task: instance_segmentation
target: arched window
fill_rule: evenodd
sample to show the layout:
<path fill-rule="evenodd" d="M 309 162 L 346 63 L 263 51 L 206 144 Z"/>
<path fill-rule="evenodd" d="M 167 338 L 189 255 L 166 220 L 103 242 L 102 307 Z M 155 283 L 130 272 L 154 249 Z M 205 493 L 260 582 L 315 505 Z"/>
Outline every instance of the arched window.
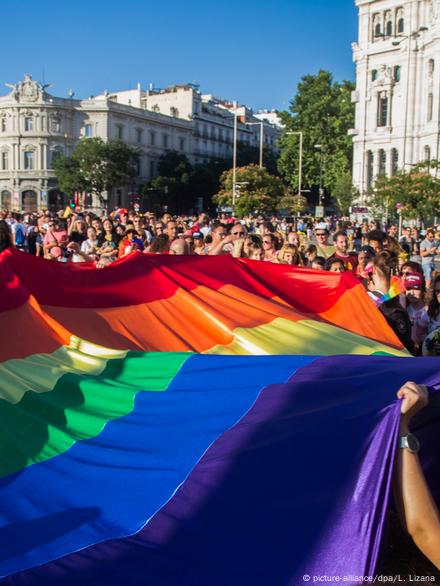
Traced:
<path fill-rule="evenodd" d="M 393 24 L 391 20 L 389 20 L 386 24 L 386 35 L 388 36 L 392 36 L 393 32 Z"/>
<path fill-rule="evenodd" d="M 376 23 L 374 30 L 374 33 L 375 37 L 378 37 L 382 36 L 381 28 L 381 24 L 380 23 Z"/>
<path fill-rule="evenodd" d="M 396 175 L 396 174 L 398 170 L 398 159 L 399 155 L 398 154 L 398 150 L 394 147 L 391 151 L 391 172 L 392 176 Z"/>
<path fill-rule="evenodd" d="M 26 116 L 24 119 L 24 130 L 27 131 L 33 131 L 33 117 L 31 116 Z"/>
<path fill-rule="evenodd" d="M 0 195 L 0 208 L 5 209 L 11 209 L 12 205 L 12 196 L 11 192 L 7 190 L 3 190 Z"/>
<path fill-rule="evenodd" d="M 383 176 L 386 175 L 386 153 L 384 149 L 380 149 L 378 153 L 379 171 L 379 176 Z"/>
<path fill-rule="evenodd" d="M 63 154 L 61 148 L 62 147 L 56 147 L 52 150 L 51 151 L 51 159 L 50 157 L 51 168 L 54 168 L 54 164 L 57 158 L 61 156 Z"/>
<path fill-rule="evenodd" d="M 425 146 L 424 149 L 424 160 L 428 162 L 429 161 L 431 160 L 431 150 L 429 146 Z"/>
<path fill-rule="evenodd" d="M 371 151 L 367 151 L 366 156 L 366 171 L 367 185 L 367 189 L 371 189 L 373 183 L 374 171 L 373 164 L 374 166 L 374 161 L 373 152 Z"/>
<path fill-rule="evenodd" d="M 401 76 L 401 67 L 400 65 L 396 65 L 394 68 L 394 74 L 393 72 L 394 81 L 396 82 L 400 82 Z"/>
<path fill-rule="evenodd" d="M 378 72 L 377 69 L 373 69 L 371 73 L 371 78 L 372 82 L 376 81 L 378 76 Z"/>
<path fill-rule="evenodd" d="M 38 208 L 38 200 L 36 192 L 32 190 L 27 190 L 22 193 L 22 211 L 29 212 L 36 212 Z"/>
<path fill-rule="evenodd" d="M 399 34 L 404 33 L 404 18 L 402 17 L 398 19 L 397 26 L 397 33 Z"/>

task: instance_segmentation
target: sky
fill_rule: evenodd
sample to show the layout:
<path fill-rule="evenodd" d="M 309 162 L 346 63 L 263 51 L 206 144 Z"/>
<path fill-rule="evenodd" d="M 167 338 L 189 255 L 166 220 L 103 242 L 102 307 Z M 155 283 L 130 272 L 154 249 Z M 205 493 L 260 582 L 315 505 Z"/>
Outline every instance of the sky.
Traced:
<path fill-rule="evenodd" d="M 151 82 L 156 88 L 181 83 L 198 83 L 202 92 L 237 101 L 253 108 L 287 109 L 302 76 L 326 69 L 332 72 L 336 80 L 355 79 L 350 45 L 357 38 L 357 15 L 353 0 L 184 0 L 41 0 L 1 0 L 2 23 L 2 52 L 0 62 L 0 83 L 17 83 L 27 72 L 37 80 L 53 84 L 48 92 L 61 97 L 66 96 L 69 89 L 73 89 L 76 99 L 133 87 L 139 82 L 145 90 Z M 9 91 L 3 87 L 0 91 L 1 96 Z"/>

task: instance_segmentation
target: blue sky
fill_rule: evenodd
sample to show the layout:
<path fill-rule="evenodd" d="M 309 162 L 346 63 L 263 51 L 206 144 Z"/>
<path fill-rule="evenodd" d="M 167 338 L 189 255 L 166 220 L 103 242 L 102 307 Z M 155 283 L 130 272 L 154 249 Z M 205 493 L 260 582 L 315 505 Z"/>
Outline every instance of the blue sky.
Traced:
<path fill-rule="evenodd" d="M 16 83 L 26 71 L 36 79 L 52 83 L 51 93 L 64 97 L 70 87 L 75 91 L 75 98 L 132 87 L 139 81 L 145 88 L 149 82 L 160 88 L 174 83 L 197 82 L 203 92 L 239 101 L 255 108 L 271 108 L 286 109 L 298 82 L 303 75 L 316 72 L 321 68 L 330 70 L 338 80 L 355 78 L 351 55 L 351 43 L 357 37 L 357 21 L 354 0 L 218 0 L 128 0 L 116 2 L 111 0 L 60 0 L 2 0 L 2 35 L 1 82 Z"/>

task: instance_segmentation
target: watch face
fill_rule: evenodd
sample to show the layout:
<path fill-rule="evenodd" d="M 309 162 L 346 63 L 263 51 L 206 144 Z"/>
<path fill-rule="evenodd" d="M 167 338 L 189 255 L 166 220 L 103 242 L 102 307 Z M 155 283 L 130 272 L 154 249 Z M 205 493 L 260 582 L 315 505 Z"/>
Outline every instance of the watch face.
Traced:
<path fill-rule="evenodd" d="M 420 445 L 418 439 L 412 434 L 408 434 L 407 437 L 407 441 L 409 450 L 413 453 L 417 453 L 420 449 Z"/>

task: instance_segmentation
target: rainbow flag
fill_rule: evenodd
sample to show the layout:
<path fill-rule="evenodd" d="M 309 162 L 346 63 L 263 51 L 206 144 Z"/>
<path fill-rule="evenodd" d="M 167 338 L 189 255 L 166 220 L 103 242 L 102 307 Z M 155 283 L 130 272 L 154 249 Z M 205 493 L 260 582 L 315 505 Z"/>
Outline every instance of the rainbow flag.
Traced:
<path fill-rule="evenodd" d="M 145 256 L 138 252 L 106 269 L 44 261 L 10 249 L 0 256 L 0 326 L 3 336 L 0 348 L 0 544 L 0 574 L 6 584 L 147 584 L 151 585 L 300 584 L 304 574 L 367 575 L 377 566 L 392 471 L 399 414 L 395 391 L 407 378 L 435 386 L 440 383 L 439 359 L 409 359 L 383 318 L 351 275 L 322 275 L 308 270 L 223 258 Z"/>

